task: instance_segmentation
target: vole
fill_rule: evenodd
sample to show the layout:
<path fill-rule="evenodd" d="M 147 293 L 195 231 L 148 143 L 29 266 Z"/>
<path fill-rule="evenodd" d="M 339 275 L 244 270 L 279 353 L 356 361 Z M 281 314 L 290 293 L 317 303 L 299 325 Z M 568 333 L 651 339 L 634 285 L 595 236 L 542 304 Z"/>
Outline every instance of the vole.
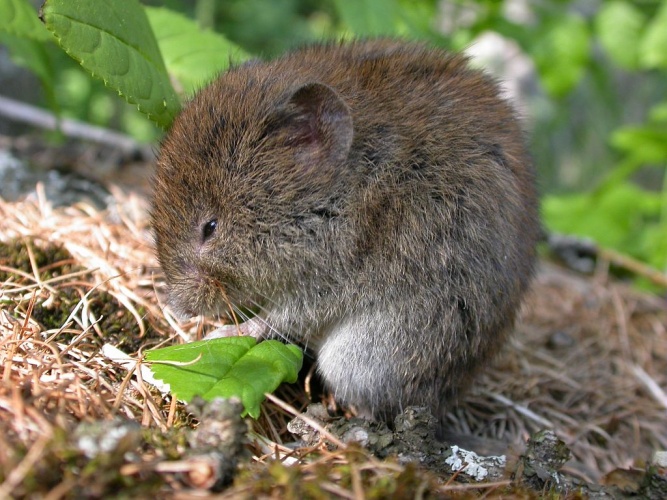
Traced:
<path fill-rule="evenodd" d="M 159 261 L 167 279 L 170 306 L 178 315 L 232 315 L 241 320 L 258 313 L 238 329 L 260 337 L 277 336 L 302 345 L 316 356 L 319 374 L 337 400 L 374 419 L 390 419 L 407 405 L 428 405 L 442 423 L 448 407 L 506 341 L 533 272 L 539 228 L 534 174 L 519 122 L 494 81 L 479 70 L 471 69 L 465 57 L 418 44 L 392 40 L 374 40 L 308 46 L 270 62 L 250 62 L 230 69 L 189 100 L 164 139 L 157 163 L 151 214 Z"/>

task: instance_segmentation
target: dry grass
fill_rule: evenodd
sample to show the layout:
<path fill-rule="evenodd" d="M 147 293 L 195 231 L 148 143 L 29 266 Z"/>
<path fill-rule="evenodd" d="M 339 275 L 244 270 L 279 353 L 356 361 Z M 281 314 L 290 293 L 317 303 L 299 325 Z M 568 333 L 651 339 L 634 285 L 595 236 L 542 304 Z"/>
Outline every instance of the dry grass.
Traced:
<path fill-rule="evenodd" d="M 54 499 L 94 492 L 101 484 L 72 446 L 70 435 L 80 422 L 106 420 L 118 415 L 137 422 L 154 435 L 135 452 L 132 468 L 118 466 L 125 487 L 152 484 L 163 493 L 187 488 L 163 465 L 179 452 L 157 442 L 157 434 L 178 442 L 178 431 L 192 425 L 186 411 L 101 354 L 101 345 L 110 342 L 136 358 L 141 350 L 196 335 L 202 324 L 179 325 L 163 314 L 156 291 L 162 285 L 151 248 L 144 200 L 116 192 L 116 208 L 102 213 L 84 204 L 54 211 L 42 200 L 0 204 L 0 243 L 16 242 L 16 258 L 0 257 L 0 475 L 0 498 L 38 494 Z M 545 264 L 529 299 L 516 336 L 491 371 L 486 373 L 458 410 L 451 415 L 453 429 L 520 443 L 536 430 L 550 426 L 569 445 L 575 458 L 567 466 L 572 473 L 595 482 L 611 469 L 639 464 L 655 450 L 667 449 L 667 317 L 665 302 L 611 281 L 602 266 L 593 278 L 581 278 Z M 396 463 L 379 461 L 356 447 L 337 452 L 282 449 L 289 412 L 267 402 L 263 416 L 253 427 L 267 439 L 252 444 L 253 463 L 266 465 L 247 468 L 244 478 L 286 487 L 297 473 L 302 481 L 315 481 L 333 496 L 359 498 L 390 476 L 399 486 L 412 485 L 416 491 L 452 492 L 455 486 Z M 274 456 L 310 457 L 296 473 L 288 467 L 274 469 Z M 299 408 L 306 402 L 302 389 L 291 387 L 281 396 Z M 251 495 L 248 485 L 240 482 L 228 495 Z"/>
<path fill-rule="evenodd" d="M 640 293 L 625 285 L 615 284 L 602 271 L 592 278 L 583 278 L 544 263 L 532 293 L 528 300 L 516 335 L 497 363 L 497 369 L 486 373 L 468 400 L 459 422 L 472 422 L 472 426 L 489 434 L 525 437 L 540 428 L 552 428 L 573 452 L 574 460 L 568 464 L 571 472 L 591 481 L 598 481 L 602 475 L 618 467 L 626 468 L 647 461 L 654 451 L 667 449 L 667 305 L 664 300 Z"/>

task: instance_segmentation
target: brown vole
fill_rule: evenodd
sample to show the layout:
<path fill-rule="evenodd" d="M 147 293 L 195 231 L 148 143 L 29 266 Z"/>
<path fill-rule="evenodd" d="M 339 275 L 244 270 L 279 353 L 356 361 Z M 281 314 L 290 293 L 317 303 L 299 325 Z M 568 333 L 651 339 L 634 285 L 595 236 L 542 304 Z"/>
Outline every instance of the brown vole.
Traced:
<path fill-rule="evenodd" d="M 250 308 L 259 313 L 240 330 L 260 336 L 276 335 L 308 347 L 318 358 L 318 372 L 339 401 L 356 406 L 365 415 L 388 419 L 406 405 L 428 405 L 441 420 L 457 393 L 505 342 L 533 271 L 539 226 L 533 172 L 516 118 L 494 82 L 482 72 L 470 69 L 464 57 L 398 41 L 383 40 L 307 47 L 272 62 L 253 62 L 231 69 L 195 96 L 185 107 L 162 144 L 155 181 L 152 215 L 159 259 L 167 278 L 171 307 L 180 315 L 234 313 L 243 319 Z"/>

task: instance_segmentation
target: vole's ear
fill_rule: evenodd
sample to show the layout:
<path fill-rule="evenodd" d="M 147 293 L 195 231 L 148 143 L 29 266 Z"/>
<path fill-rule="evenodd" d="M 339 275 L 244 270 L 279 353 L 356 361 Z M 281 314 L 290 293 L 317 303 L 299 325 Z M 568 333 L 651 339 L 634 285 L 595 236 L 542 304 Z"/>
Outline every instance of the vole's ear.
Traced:
<path fill-rule="evenodd" d="M 297 89 L 289 99 L 286 111 L 281 124 L 283 129 L 286 144 L 295 148 L 298 161 L 306 165 L 314 167 L 325 162 L 330 165 L 338 164 L 347 158 L 353 140 L 353 123 L 350 111 L 347 105 L 338 94 L 329 86 L 319 83 L 308 83 Z"/>

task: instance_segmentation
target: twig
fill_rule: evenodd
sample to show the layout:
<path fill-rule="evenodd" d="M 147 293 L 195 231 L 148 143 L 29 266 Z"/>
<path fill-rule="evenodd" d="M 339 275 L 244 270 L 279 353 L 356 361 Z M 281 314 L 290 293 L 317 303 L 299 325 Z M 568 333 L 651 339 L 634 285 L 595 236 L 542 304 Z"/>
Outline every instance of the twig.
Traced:
<path fill-rule="evenodd" d="M 33 445 L 18 465 L 12 470 L 8 474 L 4 483 L 0 485 L 0 498 L 9 498 L 12 492 L 23 480 L 42 456 L 45 448 L 50 441 L 52 436 L 49 434 L 41 436 Z"/>
<path fill-rule="evenodd" d="M 598 256 L 614 265 L 628 270 L 635 274 L 646 278 L 655 284 L 663 287 L 667 287 L 667 274 L 660 271 L 629 256 L 607 248 L 598 247 Z"/>
<path fill-rule="evenodd" d="M 632 369 L 636 378 L 644 384 L 656 401 L 662 405 L 667 410 L 667 395 L 665 392 L 649 374 L 639 365 L 634 365 Z"/>
<path fill-rule="evenodd" d="M 440 487 L 439 491 L 445 492 L 454 491 L 462 491 L 476 489 L 485 489 L 494 488 L 505 487 L 511 484 L 511 480 L 500 480 L 502 481 L 483 483 L 478 484 L 472 483 L 459 483 L 447 484 Z"/>
<path fill-rule="evenodd" d="M 313 419 L 301 413 L 292 406 L 269 393 L 265 393 L 267 399 L 289 413 L 300 419 L 317 431 L 326 438 L 341 449 L 347 448 L 347 445 L 327 430 Z"/>
<path fill-rule="evenodd" d="M 10 119 L 48 130 L 60 130 L 65 136 L 88 140 L 114 147 L 128 153 L 147 149 L 129 136 L 114 131 L 75 120 L 66 118 L 59 118 L 52 113 L 35 106 L 1 96 L 0 97 L 0 115 Z"/>
<path fill-rule="evenodd" d="M 485 394 L 502 404 L 513 409 L 524 416 L 542 426 L 550 429 L 554 427 L 553 423 L 537 414 L 531 410 L 524 406 L 514 402 L 507 398 L 499 394 L 496 394 L 489 391 L 481 391 Z"/>

